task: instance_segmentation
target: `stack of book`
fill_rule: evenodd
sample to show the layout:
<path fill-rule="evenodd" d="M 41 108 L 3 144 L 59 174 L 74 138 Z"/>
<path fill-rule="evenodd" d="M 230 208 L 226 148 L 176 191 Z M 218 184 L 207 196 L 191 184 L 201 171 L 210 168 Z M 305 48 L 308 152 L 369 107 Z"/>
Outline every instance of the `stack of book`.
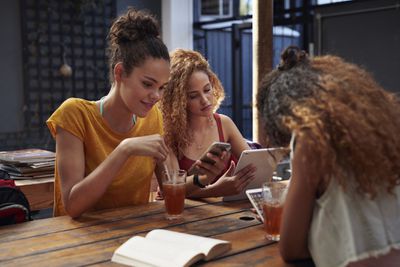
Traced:
<path fill-rule="evenodd" d="M 0 169 L 7 171 L 12 179 L 31 179 L 52 177 L 54 176 L 55 156 L 54 152 L 41 149 L 22 149 L 24 150 L 6 151 L 0 151 Z"/>

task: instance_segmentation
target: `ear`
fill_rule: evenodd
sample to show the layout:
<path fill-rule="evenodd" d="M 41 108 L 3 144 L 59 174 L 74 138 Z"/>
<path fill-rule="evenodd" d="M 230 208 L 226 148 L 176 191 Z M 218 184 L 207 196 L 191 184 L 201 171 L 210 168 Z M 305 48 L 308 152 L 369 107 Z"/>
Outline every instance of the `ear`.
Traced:
<path fill-rule="evenodd" d="M 114 71 L 113 69 L 114 75 L 114 80 L 117 82 L 121 82 L 122 77 L 124 72 L 124 70 L 122 62 L 118 62 L 114 67 Z"/>

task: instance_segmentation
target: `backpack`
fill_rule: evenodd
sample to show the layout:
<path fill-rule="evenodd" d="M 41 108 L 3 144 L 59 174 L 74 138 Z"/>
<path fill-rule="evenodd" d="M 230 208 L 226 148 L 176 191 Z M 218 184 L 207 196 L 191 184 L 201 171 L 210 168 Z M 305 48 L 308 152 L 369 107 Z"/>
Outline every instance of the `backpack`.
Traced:
<path fill-rule="evenodd" d="M 0 179 L 0 226 L 5 225 L 18 223 L 25 222 L 31 220 L 31 215 L 29 202 L 24 194 L 20 189 L 16 187 L 14 180 L 8 179 Z"/>

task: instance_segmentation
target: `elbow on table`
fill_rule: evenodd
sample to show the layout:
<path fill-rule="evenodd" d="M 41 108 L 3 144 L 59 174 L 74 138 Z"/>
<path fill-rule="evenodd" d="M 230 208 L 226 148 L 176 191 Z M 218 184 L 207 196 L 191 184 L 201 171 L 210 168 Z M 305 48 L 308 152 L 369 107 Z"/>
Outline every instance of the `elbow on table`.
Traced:
<path fill-rule="evenodd" d="M 83 211 L 78 210 L 75 208 L 71 207 L 71 205 L 65 205 L 64 208 L 65 206 L 65 211 L 69 217 L 70 216 L 73 219 L 75 219 L 79 217 L 83 214 Z"/>
<path fill-rule="evenodd" d="M 279 246 L 280 255 L 285 262 L 291 262 L 309 259 L 310 257 L 310 255 L 307 249 L 297 248 L 289 246 L 285 246 L 284 244 L 280 243 Z"/>
<path fill-rule="evenodd" d="M 296 255 L 289 252 L 285 250 L 281 249 L 280 250 L 280 254 L 283 260 L 288 263 L 298 260 L 300 259 L 296 256 Z"/>

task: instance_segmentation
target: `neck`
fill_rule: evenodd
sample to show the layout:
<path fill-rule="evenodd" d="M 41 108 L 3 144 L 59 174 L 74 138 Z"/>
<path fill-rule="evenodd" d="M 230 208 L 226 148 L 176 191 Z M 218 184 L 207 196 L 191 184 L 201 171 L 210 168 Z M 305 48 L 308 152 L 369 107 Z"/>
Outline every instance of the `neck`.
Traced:
<path fill-rule="evenodd" d="M 201 132 L 206 131 L 214 126 L 215 122 L 213 115 L 209 116 L 211 117 L 197 116 L 190 116 L 188 122 L 188 128 L 192 130 L 194 132 Z"/>
<path fill-rule="evenodd" d="M 216 124 L 214 117 L 211 115 L 210 117 L 198 116 L 194 116 L 190 117 L 188 128 L 189 132 L 191 136 L 192 140 L 191 148 L 187 148 L 189 149 L 193 148 L 197 151 L 204 151 L 205 148 L 208 147 L 212 140 L 218 140 L 215 136 L 215 130 L 214 128 Z"/>
<path fill-rule="evenodd" d="M 132 119 L 134 114 L 128 110 L 117 92 L 117 91 L 114 85 L 108 94 L 102 99 L 103 105 L 103 112 L 102 116 L 107 122 L 112 129 L 118 132 L 127 132 L 133 127 L 133 123 Z M 99 107 L 101 104 L 99 102 Z"/>
<path fill-rule="evenodd" d="M 204 132 L 209 130 L 209 129 L 214 127 L 216 123 L 213 115 L 210 115 L 210 117 L 198 116 L 190 116 L 189 118 L 188 125 L 188 129 L 193 132 Z"/>

